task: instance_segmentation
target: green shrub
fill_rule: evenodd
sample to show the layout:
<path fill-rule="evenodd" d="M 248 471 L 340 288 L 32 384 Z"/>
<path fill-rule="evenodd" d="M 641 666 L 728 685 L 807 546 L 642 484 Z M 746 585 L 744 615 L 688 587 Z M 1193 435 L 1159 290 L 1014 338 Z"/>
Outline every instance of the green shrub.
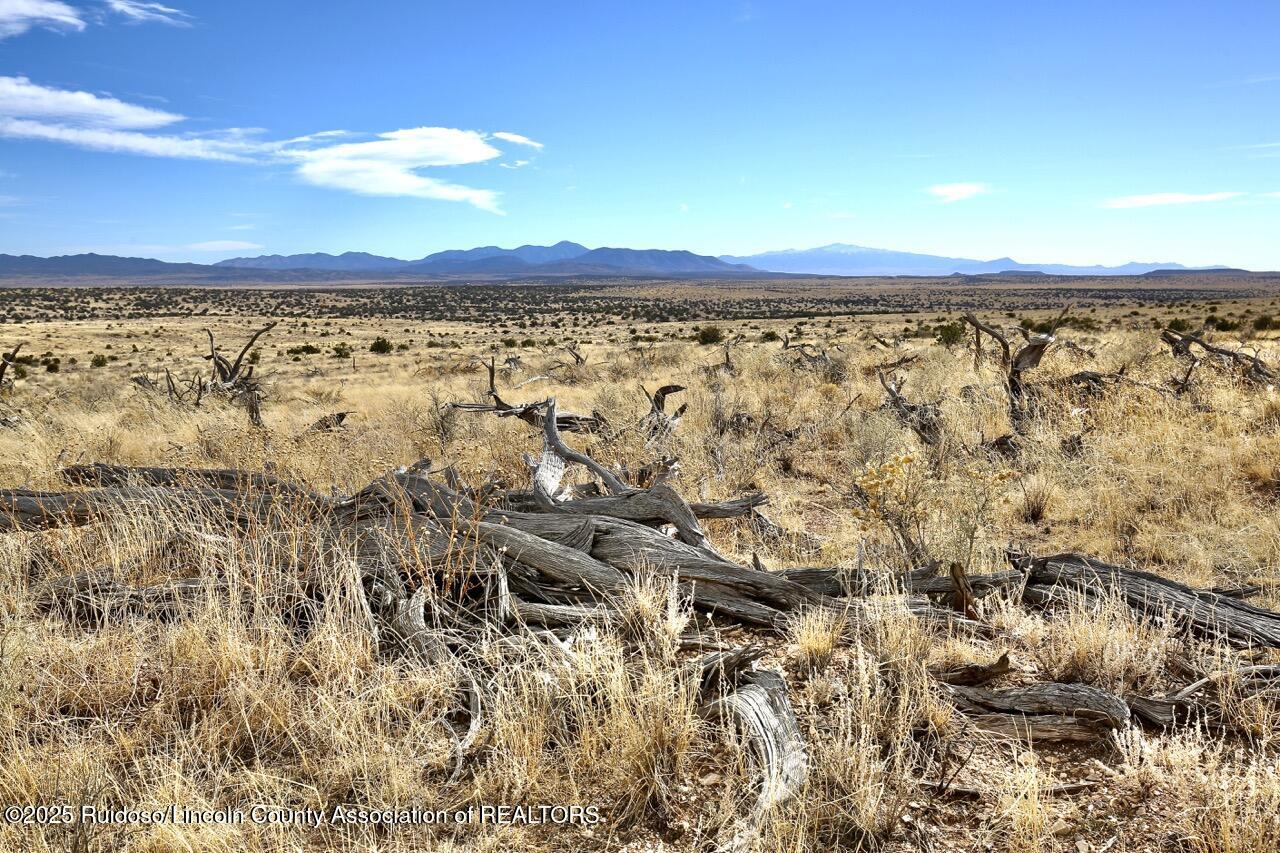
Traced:
<path fill-rule="evenodd" d="M 107 357 L 103 354 L 97 354 L 93 355 L 90 363 L 92 368 L 101 368 L 107 366 L 108 361 Z"/>
<path fill-rule="evenodd" d="M 942 325 L 935 327 L 935 336 L 938 343 L 950 347 L 961 343 L 967 338 L 965 324 L 958 321 L 953 321 Z"/>
<path fill-rule="evenodd" d="M 695 340 L 702 345 L 712 345 L 722 343 L 725 337 L 723 331 L 717 326 L 712 325 L 710 326 L 704 326 L 698 329 Z"/>
<path fill-rule="evenodd" d="M 393 350 L 393 345 L 387 338 L 379 336 L 373 341 L 369 347 L 371 353 L 382 355 L 390 354 Z"/>

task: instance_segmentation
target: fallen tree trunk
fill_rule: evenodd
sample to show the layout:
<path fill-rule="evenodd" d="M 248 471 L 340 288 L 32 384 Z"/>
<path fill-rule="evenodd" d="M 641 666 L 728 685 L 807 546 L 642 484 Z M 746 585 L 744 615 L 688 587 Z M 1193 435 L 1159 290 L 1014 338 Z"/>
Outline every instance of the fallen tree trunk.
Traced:
<path fill-rule="evenodd" d="M 945 691 L 952 701 L 978 728 L 991 733 L 1023 739 L 1042 740 L 1092 741 L 1105 736 L 1108 731 L 1124 727 L 1130 716 L 1129 707 L 1120 697 L 1100 689 L 1081 684 L 1047 683 L 996 691 L 956 685 L 945 685 Z"/>
<path fill-rule="evenodd" d="M 108 570 L 82 573 L 46 581 L 37 592 L 35 598 L 36 608 L 43 613 L 56 613 L 77 624 L 99 626 L 121 616 L 138 615 L 166 619 L 197 606 L 210 594 L 227 590 L 225 583 L 202 578 L 182 578 L 146 587 L 131 587 L 117 581 Z"/>
<path fill-rule="evenodd" d="M 233 491 L 257 490 L 300 496 L 319 502 L 325 500 L 319 493 L 269 474 L 229 469 L 201 469 L 122 466 L 95 463 L 69 466 L 59 470 L 59 477 L 72 485 L 107 487 L 138 485 L 165 487 L 186 487 L 207 486 L 218 490 Z"/>
<path fill-rule="evenodd" d="M 1237 647 L 1280 648 L 1280 613 L 1264 609 L 1227 595 L 1192 588 L 1150 572 L 1123 568 L 1084 555 L 1066 553 L 1035 559 L 1031 563 L 1023 600 L 1041 607 L 1062 599 L 1062 590 L 1069 590 L 1093 599 L 1111 595 L 1120 597 L 1138 615 L 1155 622 L 1170 620 L 1174 628 L 1203 638 L 1224 640 Z"/>

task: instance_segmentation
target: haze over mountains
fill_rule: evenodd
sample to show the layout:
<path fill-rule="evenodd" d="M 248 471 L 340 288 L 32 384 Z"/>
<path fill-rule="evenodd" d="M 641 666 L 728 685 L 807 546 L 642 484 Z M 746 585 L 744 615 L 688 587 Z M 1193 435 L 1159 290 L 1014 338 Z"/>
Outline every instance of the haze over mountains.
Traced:
<path fill-rule="evenodd" d="M 642 251 L 619 249 L 589 249 L 577 243 L 564 241 L 548 247 L 527 245 L 508 250 L 494 246 L 438 252 L 418 260 L 404 260 L 351 252 L 336 256 L 320 254 L 234 258 L 219 262 L 217 266 L 270 269 L 390 270 L 394 269 L 427 273 L 506 272 L 572 272 L 574 267 L 611 267 L 687 273 L 723 271 L 717 260 L 741 270 L 744 265 L 758 271 L 813 275 L 868 276 L 930 276 L 960 274 L 978 275 L 1005 272 L 1037 272 L 1066 275 L 1135 275 L 1157 270 L 1189 270 L 1178 263 L 1130 263 L 1114 267 L 1021 263 L 1007 257 L 986 261 L 880 249 L 839 243 L 806 250 L 785 250 L 745 256 L 720 255 L 718 259 L 682 252 Z"/>
<path fill-rule="evenodd" d="M 1187 270 L 1191 268 L 1175 263 L 1129 263 L 1115 267 L 1020 263 L 1007 257 L 986 261 L 888 250 L 838 243 L 806 250 L 785 250 L 745 256 L 722 255 L 719 259 L 732 263 L 739 263 L 774 272 L 848 276 L 932 276 L 958 274 L 979 275 L 1006 272 L 1038 272 L 1055 275 L 1137 275 L 1159 270 Z"/>
<path fill-rule="evenodd" d="M 1176 263 L 1130 263 L 1115 267 L 1020 263 L 1008 257 L 984 261 L 836 244 L 805 250 L 785 250 L 746 256 L 707 256 L 679 250 L 644 250 L 604 247 L 594 249 L 564 240 L 551 246 L 523 245 L 510 250 L 494 246 L 437 252 L 418 259 L 405 260 L 360 252 L 271 255 L 232 258 L 209 265 L 90 254 L 51 257 L 0 255 L 0 276 L 83 278 L 105 278 L 166 276 L 222 283 L 239 281 L 446 280 L 498 280 L 557 277 L 754 278 L 779 274 L 826 276 L 910 276 L 987 275 L 1001 273 L 1040 273 L 1054 275 L 1134 275 L 1165 271 L 1192 271 Z"/>

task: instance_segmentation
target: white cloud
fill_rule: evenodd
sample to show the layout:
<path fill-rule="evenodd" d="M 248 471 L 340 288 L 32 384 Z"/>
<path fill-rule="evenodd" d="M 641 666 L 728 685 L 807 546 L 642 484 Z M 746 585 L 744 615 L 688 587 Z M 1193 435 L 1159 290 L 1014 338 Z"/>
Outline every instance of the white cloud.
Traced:
<path fill-rule="evenodd" d="M 184 248 L 195 251 L 214 252 L 242 251 L 263 249 L 265 247 L 255 243 L 243 241 L 216 240 L 189 244 Z"/>
<path fill-rule="evenodd" d="M 188 14 L 180 10 L 165 6 L 157 2 L 146 2 L 142 0 L 106 0 L 106 5 L 113 11 L 124 16 L 137 23 L 150 22 L 163 23 L 175 26 L 190 26 Z"/>
<path fill-rule="evenodd" d="M 424 176 L 417 172 L 426 168 L 475 164 L 501 156 L 501 151 L 489 144 L 480 132 L 436 127 L 420 127 L 379 134 L 376 140 L 302 149 L 287 148 L 280 151 L 283 156 L 297 161 L 297 174 L 307 183 L 374 196 L 405 196 L 463 202 L 499 214 L 496 191 L 468 187 Z"/>
<path fill-rule="evenodd" d="M 782 208 L 788 210 L 792 209 L 794 206 L 791 201 L 784 201 L 782 204 Z"/>
<path fill-rule="evenodd" d="M 498 164 L 503 168 L 510 169 L 518 169 L 523 167 L 529 165 L 531 161 L 522 159 L 518 159 L 511 163 L 502 163 Z"/>
<path fill-rule="evenodd" d="M 499 131 L 490 135 L 494 138 L 516 144 L 525 145 L 540 150 L 544 145 L 525 136 L 519 134 L 503 131 Z"/>
<path fill-rule="evenodd" d="M 988 192 L 989 188 L 986 184 L 973 182 L 942 184 L 929 187 L 927 191 L 940 199 L 944 203 L 952 203 L 969 199 Z"/>
<path fill-rule="evenodd" d="M 256 225 L 249 223 L 239 224 L 227 226 L 227 230 L 245 231 L 254 230 L 256 229 Z"/>
<path fill-rule="evenodd" d="M 1245 195 L 1241 192 L 1219 192 L 1200 194 L 1169 192 L 1120 197 L 1111 199 L 1104 203 L 1104 207 L 1115 209 L 1125 209 L 1158 206 L 1213 202 L 1227 200 Z"/>
<path fill-rule="evenodd" d="M 306 183 L 371 196 L 400 196 L 463 202 L 500 215 L 497 191 L 467 186 L 423 174 L 424 170 L 479 164 L 499 157 L 504 153 L 489 140 L 499 140 L 541 148 L 541 144 L 510 132 L 491 133 L 440 127 L 417 127 L 381 133 L 363 141 L 336 141 L 356 136 L 348 131 L 324 131 L 280 141 L 261 140 L 261 129 L 234 128 L 196 134 L 160 134 L 144 132 L 183 121 L 182 115 L 127 103 L 108 96 L 41 86 L 23 77 L 0 77 L 0 137 L 62 143 L 88 149 L 157 157 L 291 165 L 298 177 Z M 515 169 L 528 164 L 529 160 L 517 160 L 505 166 Z"/>
<path fill-rule="evenodd" d="M 88 92 L 51 88 L 32 83 L 27 77 L 0 77 L 0 117 L 51 120 L 67 124 L 120 129 L 149 129 L 168 125 L 183 119 L 181 115 L 127 103 L 111 97 L 96 95 Z"/>
<path fill-rule="evenodd" d="M 58 0 L 0 0 L 0 39 L 20 35 L 35 26 L 71 29 L 79 32 L 85 28 L 85 22 L 76 9 Z"/>
<path fill-rule="evenodd" d="M 157 135 L 101 128 L 76 127 L 0 116 L 0 137 L 59 142 L 94 150 L 170 158 L 249 162 L 251 158 L 247 154 L 253 147 L 247 144 L 197 138 Z"/>

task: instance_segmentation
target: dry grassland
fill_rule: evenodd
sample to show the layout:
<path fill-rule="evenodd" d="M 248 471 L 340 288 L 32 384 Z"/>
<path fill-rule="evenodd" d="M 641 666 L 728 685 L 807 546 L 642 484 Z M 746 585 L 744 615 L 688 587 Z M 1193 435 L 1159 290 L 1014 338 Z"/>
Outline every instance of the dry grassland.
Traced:
<path fill-rule="evenodd" d="M 0 848 L 16 850 L 707 850 L 738 841 L 762 850 L 1262 851 L 1280 848 L 1280 696 L 1221 688 L 1218 715 L 1165 730 L 1135 723 L 1087 743 L 1030 742 L 979 731 L 948 699 L 935 674 L 1009 653 L 1013 669 L 989 687 L 1046 682 L 1085 683 L 1125 696 L 1159 697 L 1206 675 L 1276 660 L 1273 651 L 1241 651 L 1138 616 L 1123 601 L 1068 599 L 1046 610 L 1022 606 L 1008 590 L 980 598 L 975 614 L 985 633 L 916 617 L 887 582 L 852 608 L 799 610 L 774 632 L 705 621 L 660 575 L 642 576 L 613 603 L 619 618 L 545 642 L 516 625 L 493 629 L 472 647 L 488 706 L 484 744 L 454 773 L 457 670 L 383 654 L 372 640 L 354 585 L 353 559 L 303 520 L 240 528 L 163 501 L 116 513 L 92 526 L 0 534 L 0 803 L 222 808 L 264 804 L 331 811 L 336 804 L 449 810 L 484 804 L 597 806 L 596 825 L 333 826 L 199 825 L 33 827 L 0 823 Z M 875 343 L 941 315 L 721 321 L 734 370 L 714 371 L 724 348 L 690 341 L 698 322 L 655 324 L 578 314 L 533 327 L 361 318 L 286 320 L 258 344 L 265 428 L 250 428 L 243 409 L 211 395 L 197 408 L 140 389 L 129 377 L 207 374 L 205 326 L 234 354 L 261 317 L 220 317 L 0 325 L 0 345 L 60 359 L 57 373 L 33 363 L 0 402 L 0 488 L 63 489 L 56 471 L 75 462 L 268 471 L 324 492 L 351 493 L 393 468 L 426 458 L 475 485 L 492 479 L 527 488 L 525 455 L 541 451 L 539 430 L 517 419 L 445 408 L 450 401 L 484 401 L 488 381 L 474 357 L 520 355 L 520 365 L 498 373 L 498 389 L 509 403 L 556 397 L 562 411 L 604 414 L 609 434 L 566 437 L 608 467 L 679 458 L 675 487 L 688 501 L 715 501 L 765 491 L 769 516 L 788 533 L 772 540 L 736 518 L 705 523 L 715 547 L 743 565 L 859 567 L 886 578 L 911 568 L 900 521 L 930 558 L 979 576 L 1007 570 L 1010 544 L 1040 556 L 1072 550 L 1204 588 L 1259 585 L 1253 604 L 1280 606 L 1280 396 L 1205 362 L 1181 396 L 1168 383 L 1184 373 L 1152 322 L 1270 309 L 1269 302 L 1094 311 L 1094 323 L 1063 329 L 1032 378 L 1042 381 L 1084 370 L 1125 375 L 1099 395 L 1047 394 L 1013 457 L 988 453 L 982 443 L 1010 432 L 1008 402 L 994 348 L 975 369 L 971 334 L 948 348 L 929 336 Z M 723 724 L 699 712 L 696 676 L 680 638 L 696 626 L 730 647 L 758 643 L 768 651 L 759 666 L 782 670 L 810 757 L 805 786 L 741 837 L 756 798 L 757 761 Z M 176 619 L 123 616 L 87 626 L 36 606 L 50 580 L 99 568 L 136 587 L 175 577 L 219 577 L 241 595 L 209 594 Z M 887 408 L 875 367 L 909 355 L 902 393 L 914 402 L 938 402 L 947 438 L 930 450 Z M 639 387 L 680 384 L 689 410 L 672 435 L 653 441 L 635 426 L 650 407 Z M 298 576 L 319 571 L 330 591 L 304 631 L 281 616 Z M 1280 364 L 1274 332 L 1253 333 L 1246 318 L 1242 332 L 1213 334 L 1223 345 L 1247 337 L 1271 365 Z M 830 367 L 801 367 L 770 331 L 828 351 Z M 341 431 L 306 434 L 309 424 L 332 411 L 353 411 Z M 466 566 L 429 565 L 440 588 L 466 583 Z M 587 363 L 576 366 L 560 346 L 576 340 Z M 392 343 L 390 355 L 368 351 L 378 335 Z M 1017 320 L 993 311 L 985 319 L 1011 329 Z"/>

